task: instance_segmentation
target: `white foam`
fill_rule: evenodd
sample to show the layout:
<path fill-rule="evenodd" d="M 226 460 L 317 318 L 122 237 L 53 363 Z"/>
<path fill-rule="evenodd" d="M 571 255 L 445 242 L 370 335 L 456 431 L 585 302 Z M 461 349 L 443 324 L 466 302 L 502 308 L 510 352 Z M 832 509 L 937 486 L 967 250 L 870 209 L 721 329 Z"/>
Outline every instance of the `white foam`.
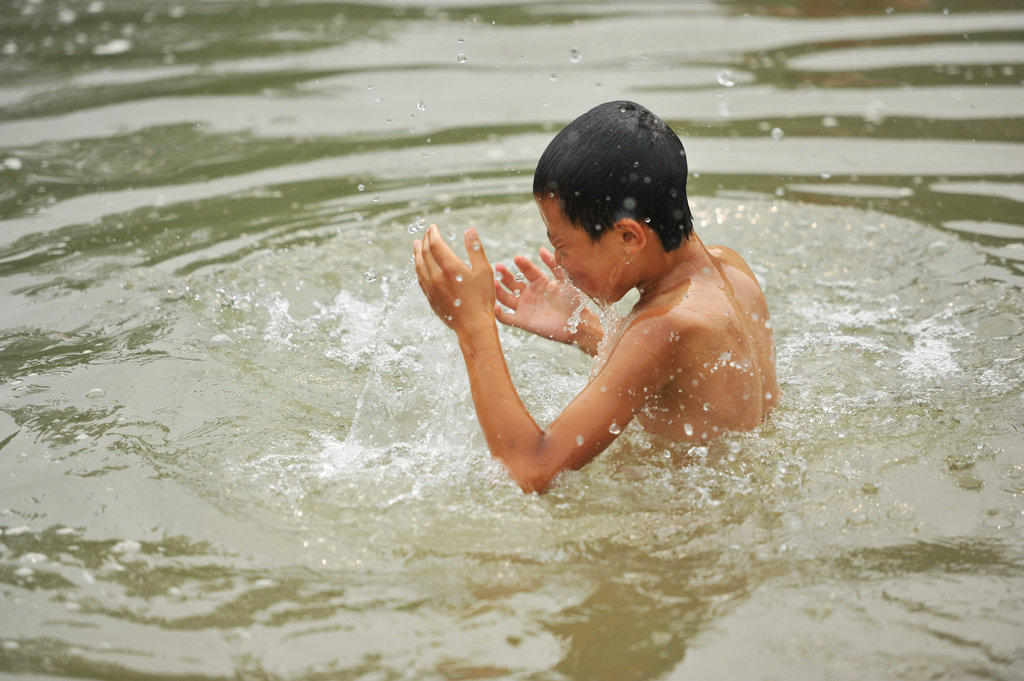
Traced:
<path fill-rule="evenodd" d="M 141 545 L 138 541 L 132 540 L 124 540 L 114 545 L 111 549 L 112 553 L 120 555 L 127 555 L 137 553 L 141 550 Z"/>
<path fill-rule="evenodd" d="M 919 382 L 929 382 L 952 374 L 960 368 L 954 357 L 956 351 L 948 338 L 962 334 L 956 327 L 930 319 L 906 326 L 906 332 L 913 336 L 913 348 L 899 352 L 903 362 L 900 368 L 906 377 Z"/>
<path fill-rule="evenodd" d="M 295 320 L 289 315 L 290 302 L 279 293 L 275 293 L 265 305 L 270 317 L 265 327 L 263 337 L 264 341 L 288 346 L 292 345 L 291 339 L 295 330 Z"/>

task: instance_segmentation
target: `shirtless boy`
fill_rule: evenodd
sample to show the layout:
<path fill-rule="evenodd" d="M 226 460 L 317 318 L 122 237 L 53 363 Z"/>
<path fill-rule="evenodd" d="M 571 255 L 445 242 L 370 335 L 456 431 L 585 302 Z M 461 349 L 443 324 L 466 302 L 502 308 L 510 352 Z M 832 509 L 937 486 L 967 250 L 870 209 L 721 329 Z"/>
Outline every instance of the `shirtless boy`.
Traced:
<path fill-rule="evenodd" d="M 778 399 L 773 340 L 766 301 L 754 274 L 738 254 L 724 247 L 706 247 L 694 232 L 685 190 L 687 166 L 681 141 L 663 121 L 639 104 L 623 101 L 601 104 L 573 121 L 552 140 L 540 159 L 534 177 L 534 195 L 555 253 L 542 248 L 538 254 L 553 276 L 549 277 L 522 254 L 514 262 L 526 279 L 518 282 L 506 266 L 498 264 L 496 280 L 475 229 L 464 233 L 469 266 L 443 241 L 435 224 L 430 226 L 422 240 L 413 241 L 418 280 L 434 312 L 457 334 L 467 368 L 475 408 L 490 451 L 501 460 L 524 492 L 544 492 L 560 471 L 580 468 L 604 450 L 634 417 L 651 433 L 681 441 L 703 441 L 727 430 L 751 429 L 764 420 Z M 547 428 L 540 428 L 523 405 L 510 378 L 497 333 L 495 320 L 574 346 L 598 358 L 600 368 L 580 393 Z M 635 287 L 640 298 L 618 329 L 602 329 L 599 318 L 587 309 L 572 320 L 582 293 L 602 305 L 617 301 Z"/>

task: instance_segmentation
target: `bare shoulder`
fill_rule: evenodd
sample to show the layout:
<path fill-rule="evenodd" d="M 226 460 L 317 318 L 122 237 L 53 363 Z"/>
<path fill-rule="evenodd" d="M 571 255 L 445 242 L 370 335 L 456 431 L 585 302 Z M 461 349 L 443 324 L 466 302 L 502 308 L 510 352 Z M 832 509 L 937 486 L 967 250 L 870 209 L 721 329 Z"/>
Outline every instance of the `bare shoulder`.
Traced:
<path fill-rule="evenodd" d="M 707 249 L 713 256 L 717 258 L 725 265 L 738 269 L 756 282 L 756 277 L 749 266 L 739 253 L 725 246 L 711 246 Z"/>
<path fill-rule="evenodd" d="M 659 339 L 667 346 L 683 341 L 714 337 L 722 331 L 722 319 L 719 315 L 709 314 L 707 307 L 690 299 L 685 298 L 673 304 L 661 306 L 650 310 L 645 310 L 636 316 L 627 327 L 624 333 Z"/>
<path fill-rule="evenodd" d="M 760 282 L 755 274 L 744 259 L 736 252 L 731 249 L 720 246 L 715 246 L 708 249 L 711 254 L 723 265 L 723 273 L 732 285 L 742 305 L 746 312 L 756 312 L 759 316 L 766 317 L 767 313 L 767 305 Z"/>

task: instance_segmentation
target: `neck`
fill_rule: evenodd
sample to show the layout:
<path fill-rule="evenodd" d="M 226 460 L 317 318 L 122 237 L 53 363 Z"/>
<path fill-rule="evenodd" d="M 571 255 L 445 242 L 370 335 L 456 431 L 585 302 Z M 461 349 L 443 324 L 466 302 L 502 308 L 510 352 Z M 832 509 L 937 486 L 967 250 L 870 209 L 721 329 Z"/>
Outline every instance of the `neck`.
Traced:
<path fill-rule="evenodd" d="M 659 248 L 651 254 L 648 266 L 645 270 L 653 274 L 637 281 L 636 287 L 641 294 L 636 306 L 641 307 L 665 293 L 686 283 L 702 270 L 713 266 L 713 258 L 694 231 L 679 247 L 667 253 Z"/>

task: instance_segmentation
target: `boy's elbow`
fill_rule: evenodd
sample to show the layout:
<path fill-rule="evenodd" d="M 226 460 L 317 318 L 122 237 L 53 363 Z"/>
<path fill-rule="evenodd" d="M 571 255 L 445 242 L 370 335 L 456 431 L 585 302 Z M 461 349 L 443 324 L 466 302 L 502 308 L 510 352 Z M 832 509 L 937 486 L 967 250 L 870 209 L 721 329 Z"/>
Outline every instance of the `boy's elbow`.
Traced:
<path fill-rule="evenodd" d="M 509 472 L 524 493 L 531 493 L 542 494 L 548 491 L 554 479 L 565 467 L 564 458 L 558 456 L 545 446 L 543 433 L 532 448 L 525 448 L 519 451 L 517 456 L 507 457 L 504 461 Z"/>
<path fill-rule="evenodd" d="M 524 493 L 532 493 L 543 494 L 549 489 L 553 480 L 562 469 L 552 465 L 544 465 L 535 461 L 524 462 L 518 466 L 509 467 L 513 477 Z"/>
<path fill-rule="evenodd" d="M 539 472 L 522 474 L 516 476 L 516 481 L 523 493 L 528 494 L 532 493 L 541 494 L 545 493 L 549 488 L 554 476 Z"/>

